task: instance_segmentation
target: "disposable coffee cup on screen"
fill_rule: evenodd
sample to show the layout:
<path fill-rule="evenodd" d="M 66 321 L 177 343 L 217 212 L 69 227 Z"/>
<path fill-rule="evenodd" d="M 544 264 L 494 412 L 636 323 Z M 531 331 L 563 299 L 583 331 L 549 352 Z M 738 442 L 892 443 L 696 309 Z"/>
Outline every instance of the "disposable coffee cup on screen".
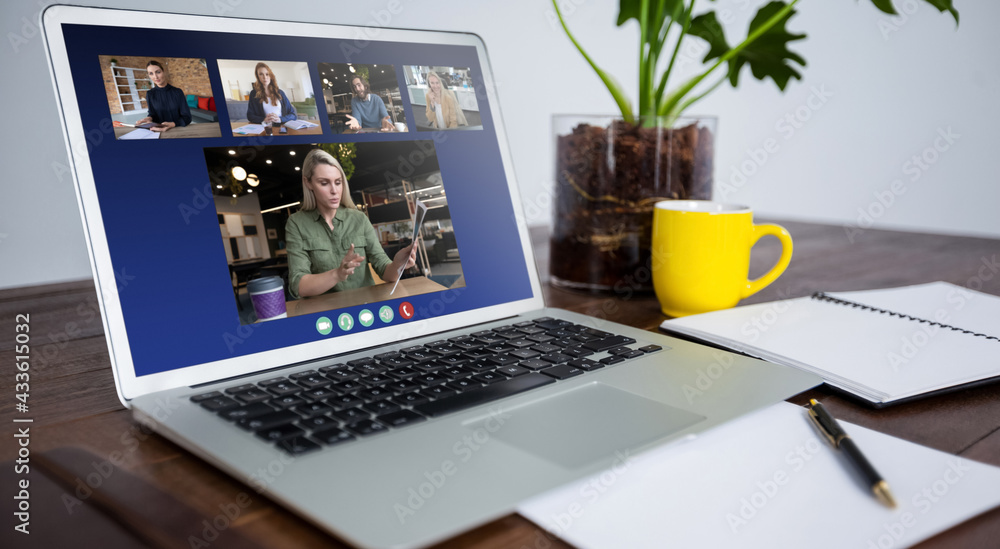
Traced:
<path fill-rule="evenodd" d="M 397 132 L 406 132 L 407 130 L 405 123 L 400 122 L 396 122 L 398 123 L 395 123 L 395 128 Z"/>
<path fill-rule="evenodd" d="M 256 315 L 259 321 L 267 321 L 287 317 L 286 307 L 283 283 L 280 277 L 272 276 L 252 280 L 248 282 L 247 286 Z"/>

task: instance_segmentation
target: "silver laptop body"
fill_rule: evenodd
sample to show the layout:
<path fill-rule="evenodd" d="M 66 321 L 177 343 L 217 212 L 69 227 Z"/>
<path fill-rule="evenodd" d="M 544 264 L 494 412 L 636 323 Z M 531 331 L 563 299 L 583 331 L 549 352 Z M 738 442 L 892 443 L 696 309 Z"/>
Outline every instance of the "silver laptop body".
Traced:
<path fill-rule="evenodd" d="M 475 35 L 251 20 L 56 6 L 43 12 L 46 42 L 102 308 L 105 328 L 119 396 L 139 421 L 242 482 L 354 546 L 377 548 L 423 547 L 512 512 L 521 501 L 562 484 L 613 467 L 649 447 L 689 438 L 729 419 L 794 395 L 822 382 L 817 376 L 602 320 L 544 306 L 484 45 Z M 315 333 L 300 341 L 234 356 L 150 371 L 138 355 L 158 337 L 168 347 L 185 345 L 185 323 L 174 321 L 153 332 L 134 328 L 136 311 L 142 311 L 143 280 L 138 275 L 132 286 L 122 286 L 120 230 L 102 189 L 109 147 L 123 145 L 117 140 L 95 145 L 81 86 L 100 81 L 91 66 L 76 66 L 72 47 L 90 29 L 113 33 L 125 28 L 146 29 L 146 37 L 170 37 L 181 28 L 177 40 L 224 44 L 228 37 L 250 34 L 292 45 L 297 40 L 339 40 L 358 49 L 361 62 L 370 43 L 400 44 L 398 65 L 406 65 L 406 51 L 433 48 L 472 55 L 480 72 L 473 86 L 480 95 L 485 137 L 495 136 L 504 192 L 513 206 L 510 228 L 463 226 L 454 211 L 462 206 L 457 186 L 446 177 L 458 243 L 487 239 L 514 242 L 523 261 L 524 298 L 448 312 L 456 293 L 442 292 L 431 296 L 445 312 L 437 315 L 424 301 L 423 313 L 412 320 L 323 338 Z M 523 325 L 544 317 L 633 338 L 635 347 L 661 347 L 642 356 L 505 398 L 294 457 L 203 408 L 189 397 L 275 378 L 515 324 Z M 232 335 L 248 347 L 291 318 L 265 324 L 232 325 Z M 474 257 L 466 270 L 467 293 L 489 294 L 491 285 L 503 283 L 472 269 Z M 181 140 L 199 148 L 235 146 L 221 113 L 222 137 Z M 153 42 L 134 47 L 137 56 L 170 55 L 171 45 L 162 43 L 158 54 Z M 164 143 L 135 143 L 128 155 L 158 154 L 150 147 Z M 234 58 L 206 47 L 202 55 L 210 69 L 215 58 Z M 448 143 L 438 145 L 442 174 L 448 172 L 448 154 Z M 330 62 L 352 54 L 350 49 L 332 48 Z M 341 139 L 326 133 L 314 137 L 318 143 Z M 128 45 L 103 53 L 123 55 Z M 598 360 L 608 355 L 600 351 L 588 358 Z M 413 131 L 413 139 L 430 137 Z"/>

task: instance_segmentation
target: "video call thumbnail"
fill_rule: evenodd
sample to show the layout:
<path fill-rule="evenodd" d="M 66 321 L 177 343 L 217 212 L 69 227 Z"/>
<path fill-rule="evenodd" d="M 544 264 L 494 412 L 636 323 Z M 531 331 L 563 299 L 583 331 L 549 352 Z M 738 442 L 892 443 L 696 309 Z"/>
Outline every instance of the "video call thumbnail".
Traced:
<path fill-rule="evenodd" d="M 433 140 L 225 147 L 203 149 L 213 190 L 222 244 L 233 288 L 234 308 L 242 325 L 465 287 L 465 281 L 443 181 Z"/>
<path fill-rule="evenodd" d="M 404 71 L 407 89 L 417 129 L 422 131 L 452 130 L 461 129 L 483 129 L 477 99 L 470 68 L 460 67 L 426 66 L 406 65 Z"/>
<path fill-rule="evenodd" d="M 233 136 L 270 135 L 319 135 L 323 133 L 320 123 L 314 88 L 307 62 L 244 60 L 219 60 L 218 64 L 221 84 L 226 91 L 225 104 L 229 117 Z"/>
<path fill-rule="evenodd" d="M 206 61 L 202 59 L 189 58 L 100 55 L 99 59 L 116 139 L 123 140 L 175 138 L 221 137 L 217 107 L 212 91 Z"/>
<path fill-rule="evenodd" d="M 319 63 L 318 66 L 331 130 L 336 133 L 408 132 L 406 118 L 395 67 L 391 65 L 368 65 L 353 63 Z"/>

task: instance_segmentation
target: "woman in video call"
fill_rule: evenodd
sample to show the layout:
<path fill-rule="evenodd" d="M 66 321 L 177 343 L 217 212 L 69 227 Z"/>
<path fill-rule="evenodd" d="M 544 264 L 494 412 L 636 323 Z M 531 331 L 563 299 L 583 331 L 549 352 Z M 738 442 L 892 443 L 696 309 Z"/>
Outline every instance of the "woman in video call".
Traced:
<path fill-rule="evenodd" d="M 289 291 L 294 298 L 315 296 L 333 291 L 343 291 L 375 284 L 368 265 L 386 282 L 395 282 L 405 268 L 415 266 L 416 250 L 414 243 L 398 251 L 391 261 L 381 246 L 377 234 L 366 215 L 357 209 L 351 199 L 347 180 L 339 162 L 328 153 L 316 148 L 306 156 L 302 168 L 303 201 L 300 210 L 288 218 L 285 229 L 289 268 Z"/>
<path fill-rule="evenodd" d="M 440 129 L 453 128 L 467 125 L 466 117 L 458 105 L 456 96 L 444 83 L 440 76 L 434 72 L 429 72 L 427 76 L 428 88 L 426 95 L 426 116 L 430 126 Z"/>
<path fill-rule="evenodd" d="M 297 119 L 296 111 L 284 92 L 278 88 L 275 75 L 268 65 L 262 62 L 258 62 L 255 67 L 255 80 L 249 96 L 247 108 L 247 119 L 254 124 L 264 124 L 283 123 Z"/>
<path fill-rule="evenodd" d="M 189 125 L 192 120 L 191 114 L 183 90 L 173 86 L 169 82 L 162 64 L 155 60 L 150 60 L 145 68 L 154 87 L 147 91 L 146 98 L 148 109 L 148 116 L 137 121 L 136 125 L 151 123 L 158 124 L 148 129 L 157 132 L 164 132 L 178 126 L 183 127 Z"/>

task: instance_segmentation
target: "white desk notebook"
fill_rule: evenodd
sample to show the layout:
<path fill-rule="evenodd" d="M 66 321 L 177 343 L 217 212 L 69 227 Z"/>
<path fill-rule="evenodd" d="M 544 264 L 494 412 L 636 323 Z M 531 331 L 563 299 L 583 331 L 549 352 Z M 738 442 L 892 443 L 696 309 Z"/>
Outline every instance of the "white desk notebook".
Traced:
<path fill-rule="evenodd" d="M 741 307 L 664 321 L 661 329 L 712 343 L 770 361 L 810 371 L 822 376 L 827 383 L 855 394 L 879 406 L 926 393 L 1000 376 L 1000 298 L 941 282 L 891 289 L 833 293 Z"/>
<path fill-rule="evenodd" d="M 839 453 L 822 440 L 807 419 L 805 409 L 788 403 L 780 403 L 710 430 L 694 440 L 661 447 L 620 461 L 611 470 L 543 494 L 522 504 L 517 512 L 580 549 L 691 547 L 730 547 L 771 549 L 779 547 L 855 548 L 899 548 L 911 546 L 1000 504 L 1000 468 L 967 460 L 847 423 L 841 423 L 889 485 L 899 505 L 894 511 L 879 503 Z"/>

